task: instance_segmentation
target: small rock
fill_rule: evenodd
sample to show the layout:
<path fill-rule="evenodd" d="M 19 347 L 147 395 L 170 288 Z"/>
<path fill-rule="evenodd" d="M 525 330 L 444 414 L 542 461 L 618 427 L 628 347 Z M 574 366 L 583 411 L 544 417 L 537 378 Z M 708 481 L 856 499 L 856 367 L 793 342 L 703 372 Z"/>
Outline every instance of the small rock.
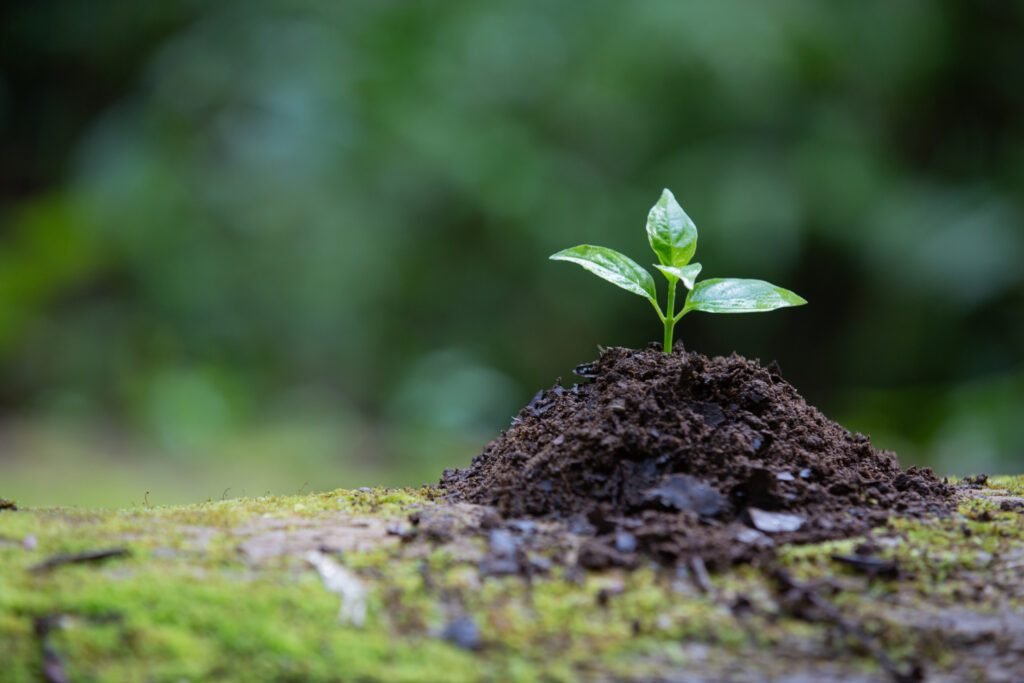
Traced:
<path fill-rule="evenodd" d="M 508 526 L 518 531 L 525 536 L 533 535 L 537 530 L 537 526 L 536 522 L 526 519 L 518 519 L 509 521 Z"/>
<path fill-rule="evenodd" d="M 482 640 L 479 628 L 474 620 L 468 616 L 463 616 L 450 621 L 446 626 L 442 634 L 443 639 L 463 649 L 472 651 L 480 648 L 482 644 Z"/>
<path fill-rule="evenodd" d="M 23 538 L 22 542 L 22 546 L 25 550 L 29 550 L 29 551 L 37 549 L 38 543 L 36 536 L 32 534 L 28 534 Z"/>
<path fill-rule="evenodd" d="M 520 563 L 517 555 L 520 542 L 511 532 L 506 529 L 499 528 L 491 531 L 488 538 L 488 555 L 480 562 L 479 569 L 483 575 L 511 575 L 519 573 Z"/>
<path fill-rule="evenodd" d="M 757 529 L 746 528 L 739 531 L 736 535 L 736 539 L 740 542 L 749 545 L 761 546 L 766 547 L 774 545 L 773 540 Z"/>
<path fill-rule="evenodd" d="M 802 516 L 793 514 L 770 512 L 751 507 L 746 510 L 747 516 L 751 525 L 758 530 L 767 533 L 795 532 L 803 526 L 805 520 Z"/>
<path fill-rule="evenodd" d="M 617 551 L 624 553 L 630 553 L 635 551 L 637 547 L 637 542 L 636 538 L 633 534 L 626 531 L 618 530 L 615 535 L 615 546 Z"/>
<path fill-rule="evenodd" d="M 694 406 L 702 417 L 704 421 L 708 426 L 713 428 L 718 426 L 725 422 L 726 417 L 720 405 L 713 403 L 699 403 Z"/>
<path fill-rule="evenodd" d="M 514 556 L 517 550 L 518 544 L 514 536 L 508 531 L 504 529 L 496 529 L 490 532 L 489 539 L 489 548 L 491 553 L 496 556 L 507 557 Z"/>
<path fill-rule="evenodd" d="M 789 472 L 780 472 L 776 474 L 776 479 L 780 481 L 794 481 L 795 479 L 794 475 Z"/>
<path fill-rule="evenodd" d="M 551 570 L 553 563 L 549 558 L 540 555 L 532 554 L 529 557 L 529 563 L 531 568 L 538 573 L 545 573 Z"/>
<path fill-rule="evenodd" d="M 596 530 L 595 525 L 590 522 L 587 518 L 579 515 L 573 517 L 569 520 L 568 529 L 570 533 L 583 536 L 592 534 Z"/>
<path fill-rule="evenodd" d="M 599 376 L 598 363 L 584 363 L 576 366 L 573 370 L 573 374 L 586 379 L 593 379 Z"/>
<path fill-rule="evenodd" d="M 396 536 L 404 540 L 407 540 L 415 536 L 415 531 L 411 526 L 400 522 L 389 525 L 386 530 L 386 534 L 393 536 Z"/>
<path fill-rule="evenodd" d="M 366 620 L 368 591 L 354 574 L 327 555 L 319 551 L 309 551 L 306 555 L 306 561 L 317 570 L 326 589 L 340 597 L 341 601 L 338 618 L 341 623 L 359 627 L 363 626 Z"/>
<path fill-rule="evenodd" d="M 713 517 L 724 511 L 728 506 L 728 500 L 718 490 L 702 481 L 688 475 L 680 474 L 667 476 L 657 487 L 650 489 L 647 493 L 648 498 L 657 500 L 661 505 L 683 511 L 692 511 L 703 517 Z"/>

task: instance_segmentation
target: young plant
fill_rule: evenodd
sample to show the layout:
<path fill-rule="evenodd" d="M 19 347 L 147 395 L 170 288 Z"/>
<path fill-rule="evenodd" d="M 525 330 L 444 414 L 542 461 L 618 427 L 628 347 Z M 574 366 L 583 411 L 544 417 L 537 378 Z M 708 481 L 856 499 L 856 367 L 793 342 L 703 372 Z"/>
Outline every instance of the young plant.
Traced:
<path fill-rule="evenodd" d="M 572 262 L 627 291 L 643 297 L 650 302 L 664 326 L 663 351 L 671 354 L 674 328 L 681 318 L 691 311 L 702 311 L 714 313 L 753 313 L 806 304 L 806 300 L 794 293 L 761 280 L 728 278 L 717 278 L 695 281 L 703 266 L 690 262 L 696 250 L 697 228 L 669 190 L 665 189 L 648 214 L 646 229 L 649 242 L 659 261 L 655 266 L 668 280 L 666 308 L 659 306 L 654 280 L 649 272 L 628 257 L 614 250 L 600 246 L 580 245 L 553 254 L 550 259 Z M 681 281 L 688 291 L 682 308 L 676 313 L 676 289 Z"/>

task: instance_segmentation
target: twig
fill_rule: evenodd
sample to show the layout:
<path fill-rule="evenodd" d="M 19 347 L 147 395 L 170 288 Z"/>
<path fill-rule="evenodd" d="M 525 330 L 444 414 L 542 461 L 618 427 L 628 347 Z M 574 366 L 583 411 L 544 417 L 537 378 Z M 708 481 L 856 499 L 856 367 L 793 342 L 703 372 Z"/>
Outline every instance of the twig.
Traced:
<path fill-rule="evenodd" d="M 710 577 L 703 559 L 699 555 L 694 555 L 690 560 L 690 566 L 692 570 L 695 584 L 703 594 L 711 594 L 713 590 L 713 586 L 711 582 Z"/>
<path fill-rule="evenodd" d="M 108 549 L 54 555 L 28 569 L 31 573 L 44 573 L 68 564 L 100 562 L 109 559 L 130 556 L 130 551 L 126 548 L 112 548 Z"/>

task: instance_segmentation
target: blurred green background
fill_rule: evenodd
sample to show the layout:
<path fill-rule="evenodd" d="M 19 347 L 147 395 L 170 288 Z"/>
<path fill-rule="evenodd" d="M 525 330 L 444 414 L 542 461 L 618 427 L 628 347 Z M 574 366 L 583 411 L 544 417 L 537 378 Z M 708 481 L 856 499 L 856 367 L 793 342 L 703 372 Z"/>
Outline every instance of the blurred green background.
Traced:
<path fill-rule="evenodd" d="M 535 392 L 595 355 L 597 344 L 639 346 L 661 336 L 648 305 L 569 266 L 547 262 L 552 251 L 584 241 L 611 246 L 648 263 L 643 221 L 663 186 L 672 189 L 699 226 L 705 275 L 762 277 L 802 293 L 812 305 L 766 316 L 688 316 L 676 333 L 692 349 L 777 360 L 811 403 L 911 462 L 932 465 L 941 473 L 1022 470 L 1024 446 L 1024 3 L 977 0 L 822 2 L 412 1 L 162 2 L 39 0 L 0 8 L 0 495 L 27 504 L 129 505 L 436 480 L 442 468 L 465 464 Z"/>

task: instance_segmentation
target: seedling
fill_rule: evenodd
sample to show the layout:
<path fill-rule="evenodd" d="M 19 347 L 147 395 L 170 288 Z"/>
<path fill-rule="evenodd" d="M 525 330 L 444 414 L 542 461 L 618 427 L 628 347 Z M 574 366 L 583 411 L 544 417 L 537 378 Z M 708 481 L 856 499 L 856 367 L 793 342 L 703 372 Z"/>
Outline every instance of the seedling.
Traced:
<path fill-rule="evenodd" d="M 570 261 L 623 289 L 648 299 L 664 326 L 663 351 L 671 354 L 674 326 L 690 311 L 701 311 L 715 313 L 753 313 L 806 304 L 806 300 L 794 293 L 761 280 L 729 278 L 717 278 L 695 281 L 702 268 L 700 263 L 690 263 L 696 249 L 697 227 L 666 188 L 658 201 L 649 211 L 646 227 L 649 244 L 660 262 L 654 265 L 668 280 L 666 308 L 662 309 L 658 301 L 654 280 L 650 273 L 630 258 L 612 249 L 584 244 L 560 251 L 549 257 L 553 260 Z M 676 289 L 681 281 L 688 291 L 682 309 L 676 312 Z"/>

